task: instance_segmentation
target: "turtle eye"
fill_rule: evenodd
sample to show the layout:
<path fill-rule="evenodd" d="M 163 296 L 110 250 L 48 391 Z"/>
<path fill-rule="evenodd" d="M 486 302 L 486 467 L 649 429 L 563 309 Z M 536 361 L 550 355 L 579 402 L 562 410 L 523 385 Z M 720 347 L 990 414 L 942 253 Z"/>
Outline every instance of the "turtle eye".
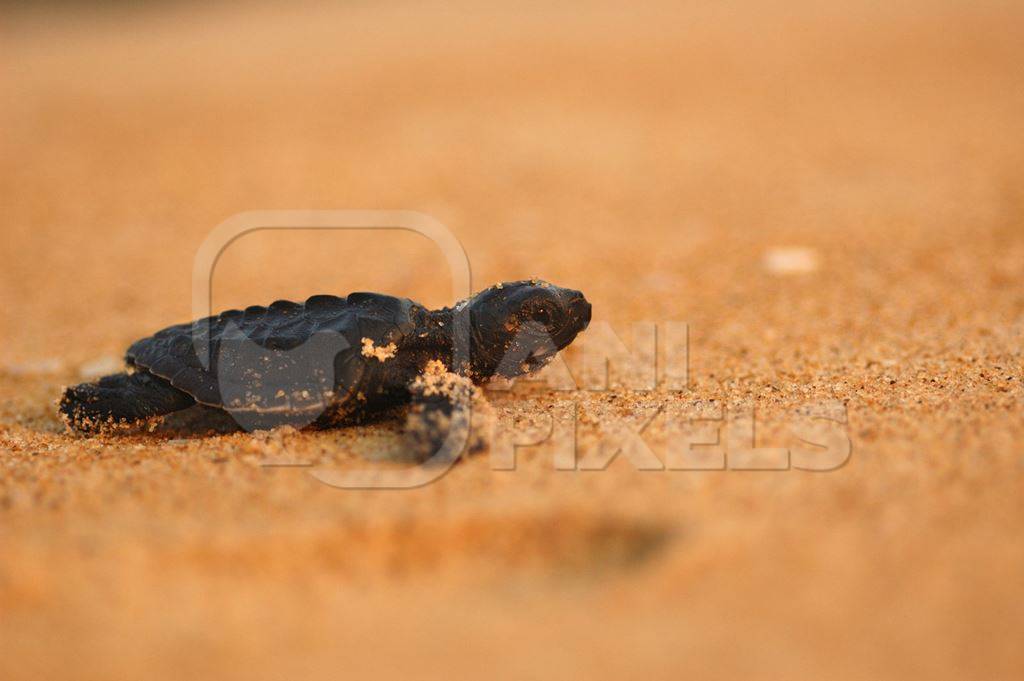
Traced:
<path fill-rule="evenodd" d="M 538 306 L 533 315 L 534 320 L 546 326 L 551 323 L 553 316 L 553 311 L 551 307 L 548 303 L 543 303 Z"/>

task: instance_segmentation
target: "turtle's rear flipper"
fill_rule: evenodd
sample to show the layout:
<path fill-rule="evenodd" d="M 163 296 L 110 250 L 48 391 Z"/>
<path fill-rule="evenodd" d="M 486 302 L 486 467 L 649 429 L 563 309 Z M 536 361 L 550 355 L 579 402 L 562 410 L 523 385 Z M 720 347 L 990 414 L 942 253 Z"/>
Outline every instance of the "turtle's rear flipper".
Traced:
<path fill-rule="evenodd" d="M 62 417 L 71 428 L 85 432 L 98 432 L 118 426 L 131 424 L 184 409 L 195 403 L 192 397 L 170 385 L 167 381 L 144 371 L 138 371 L 131 374 L 123 373 L 106 376 L 93 383 L 84 383 L 66 389 L 59 403 L 59 410 Z"/>

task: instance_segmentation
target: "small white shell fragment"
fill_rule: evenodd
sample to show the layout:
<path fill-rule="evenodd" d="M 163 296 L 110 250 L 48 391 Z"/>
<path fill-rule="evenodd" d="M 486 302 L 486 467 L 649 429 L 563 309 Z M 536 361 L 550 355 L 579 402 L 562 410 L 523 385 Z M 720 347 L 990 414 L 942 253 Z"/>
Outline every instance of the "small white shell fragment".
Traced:
<path fill-rule="evenodd" d="M 762 264 L 769 273 L 783 275 L 812 273 L 819 269 L 819 256 L 817 251 L 811 248 L 803 247 L 775 247 L 767 250 L 763 255 Z"/>

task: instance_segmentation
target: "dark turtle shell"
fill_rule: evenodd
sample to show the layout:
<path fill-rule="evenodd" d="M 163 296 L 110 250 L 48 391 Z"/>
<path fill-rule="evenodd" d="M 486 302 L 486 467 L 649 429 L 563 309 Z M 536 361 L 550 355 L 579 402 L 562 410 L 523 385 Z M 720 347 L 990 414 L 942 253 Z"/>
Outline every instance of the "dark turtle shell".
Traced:
<path fill-rule="evenodd" d="M 340 406 L 355 397 L 367 375 L 367 363 L 379 361 L 362 353 L 366 338 L 378 349 L 399 341 L 415 327 L 410 315 L 416 304 L 409 300 L 375 293 L 352 293 L 346 298 L 317 294 L 302 303 L 280 300 L 267 307 L 252 306 L 242 310 L 230 310 L 215 316 L 169 327 L 132 344 L 125 355 L 127 363 L 165 379 L 203 404 L 223 408 L 234 414 L 247 412 L 316 413 Z"/>

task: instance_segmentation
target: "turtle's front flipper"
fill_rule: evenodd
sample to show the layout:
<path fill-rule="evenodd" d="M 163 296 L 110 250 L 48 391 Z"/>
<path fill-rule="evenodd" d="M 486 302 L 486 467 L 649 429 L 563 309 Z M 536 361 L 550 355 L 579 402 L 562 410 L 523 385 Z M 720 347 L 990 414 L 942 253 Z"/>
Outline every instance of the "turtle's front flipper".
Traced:
<path fill-rule="evenodd" d="M 59 403 L 60 414 L 67 424 L 75 430 L 86 432 L 99 432 L 121 425 L 131 424 L 184 409 L 194 404 L 194 398 L 172 386 L 169 382 L 142 370 L 131 374 L 123 373 L 106 376 L 93 383 L 84 383 L 66 389 Z"/>
<path fill-rule="evenodd" d="M 444 463 L 454 460 L 465 454 L 480 450 L 485 444 L 480 427 L 489 415 L 489 410 L 480 390 L 469 379 L 447 371 L 443 363 L 432 360 L 410 386 L 411 404 L 405 427 L 405 448 L 408 455 L 417 461 Z"/>

